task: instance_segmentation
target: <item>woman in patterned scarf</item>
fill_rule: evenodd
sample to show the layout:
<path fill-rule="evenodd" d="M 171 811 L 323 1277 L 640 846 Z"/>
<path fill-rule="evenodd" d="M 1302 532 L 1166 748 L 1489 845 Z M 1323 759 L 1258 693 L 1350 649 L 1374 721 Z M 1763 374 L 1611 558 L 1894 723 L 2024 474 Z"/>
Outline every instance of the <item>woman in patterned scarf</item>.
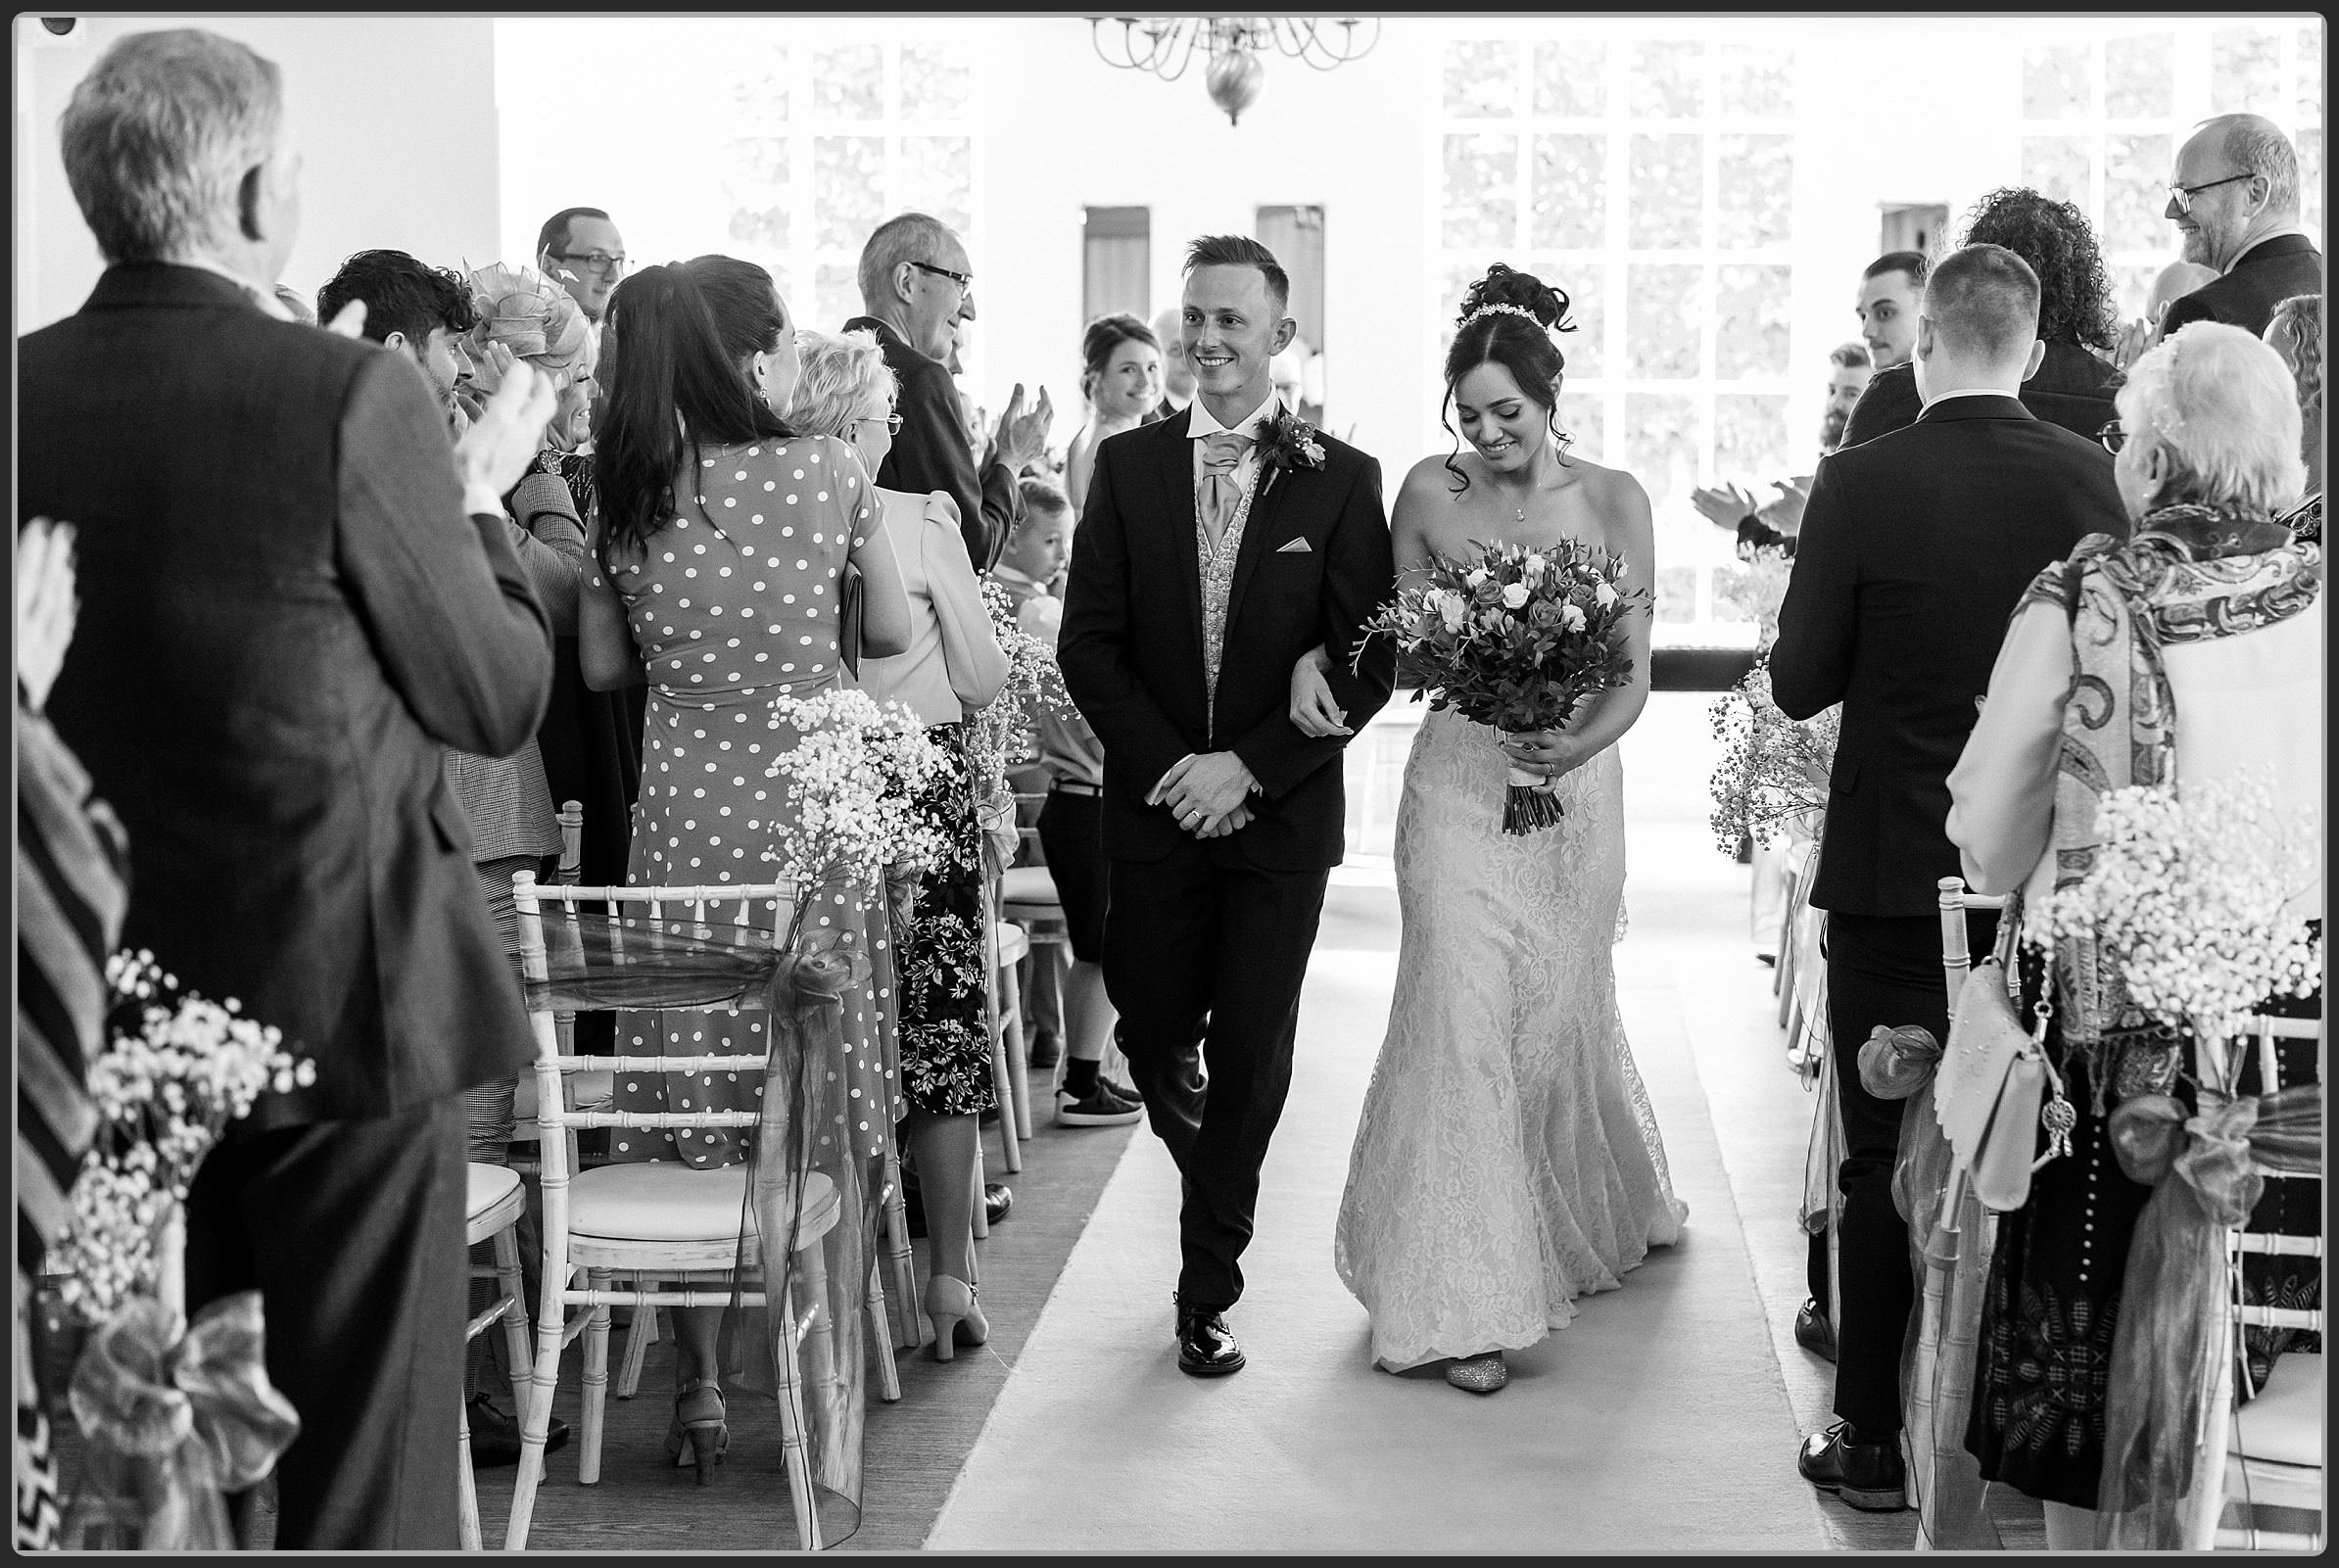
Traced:
<path fill-rule="evenodd" d="M 2289 368 L 2295 380 L 2302 418 L 2302 459 L 2306 468 L 2306 497 L 2280 518 L 2300 540 L 2319 544 L 2323 505 L 2322 427 L 2324 410 L 2323 329 L 2323 301 L 2320 295 L 2299 295 L 2277 303 L 2264 336 Z"/>
<path fill-rule="evenodd" d="M 2134 527 L 2127 542 L 2095 535 L 2039 576 L 2012 620 L 1977 725 L 1950 782 L 1949 836 L 1960 846 L 1967 879 L 1984 892 L 2041 891 L 2081 879 L 2093 862 L 2097 801 L 2113 789 L 2270 770 L 2289 832 L 2321 835 L 2321 553 L 2276 520 L 2301 493 L 2300 415 L 2290 373 L 2274 351 L 2236 326 L 2191 324 L 2137 361 L 2118 398 L 2119 420 L 2104 433 Z M 2110 1109 L 2141 1093 L 2188 1094 L 2182 1042 L 2126 1005 L 2089 945 L 2066 940 L 2055 951 L 2046 1044 L 2077 1116 L 2069 1153 L 2037 1170 L 2026 1206 L 2000 1217 L 1984 1301 L 1967 1442 L 1984 1475 L 2045 1501 L 2049 1549 L 2094 1547 L 2109 1374 L 2131 1235 L 2149 1190 L 2124 1175 L 2107 1135 Z M 2254 1230 L 2312 1220 L 2309 1196 L 2288 1199 L 2296 1214 L 2276 1213 L 2286 1182 L 2269 1180 Z M 2050 976 L 2026 945 L 2019 1004 L 2027 1022 Z M 2261 1273 L 2252 1284 L 2262 1295 L 2300 1289 Z M 2320 915 L 2320 882 L 2300 894 L 2302 913 Z"/>

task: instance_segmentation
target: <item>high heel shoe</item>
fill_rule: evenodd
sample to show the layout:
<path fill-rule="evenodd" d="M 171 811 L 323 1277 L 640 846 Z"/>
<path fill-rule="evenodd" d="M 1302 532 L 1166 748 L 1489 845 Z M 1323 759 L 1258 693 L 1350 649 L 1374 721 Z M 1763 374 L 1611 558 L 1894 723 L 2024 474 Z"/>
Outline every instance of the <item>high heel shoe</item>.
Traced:
<path fill-rule="evenodd" d="M 1499 1351 L 1470 1357 L 1454 1359 L 1446 1370 L 1446 1380 L 1455 1387 L 1480 1395 L 1492 1394 L 1504 1386 L 1508 1379 L 1507 1368 Z"/>
<path fill-rule="evenodd" d="M 953 1360 L 956 1346 L 978 1347 L 987 1340 L 988 1326 L 978 1301 L 976 1287 L 946 1274 L 935 1273 L 929 1276 L 923 1292 L 922 1307 L 934 1331 L 934 1356 L 939 1361 Z"/>
<path fill-rule="evenodd" d="M 715 1468 L 727 1451 L 729 1438 L 726 1407 L 718 1382 L 709 1378 L 687 1386 L 678 1396 L 672 1424 L 666 1439 L 666 1452 L 675 1457 L 677 1468 L 696 1464 L 698 1486 L 711 1485 Z"/>

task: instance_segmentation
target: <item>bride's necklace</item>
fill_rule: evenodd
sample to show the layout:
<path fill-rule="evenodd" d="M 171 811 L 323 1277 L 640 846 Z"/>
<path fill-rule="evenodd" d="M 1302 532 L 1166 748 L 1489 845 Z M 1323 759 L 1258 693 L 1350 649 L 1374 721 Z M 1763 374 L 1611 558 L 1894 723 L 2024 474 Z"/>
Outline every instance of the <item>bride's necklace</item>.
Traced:
<path fill-rule="evenodd" d="M 1527 521 L 1527 513 L 1523 504 L 1514 504 L 1514 519 L 1522 524 Z M 1540 493 L 1545 487 L 1535 484 L 1531 478 L 1528 487 L 1531 491 Z M 1546 448 L 1555 452 L 1555 446 Z"/>

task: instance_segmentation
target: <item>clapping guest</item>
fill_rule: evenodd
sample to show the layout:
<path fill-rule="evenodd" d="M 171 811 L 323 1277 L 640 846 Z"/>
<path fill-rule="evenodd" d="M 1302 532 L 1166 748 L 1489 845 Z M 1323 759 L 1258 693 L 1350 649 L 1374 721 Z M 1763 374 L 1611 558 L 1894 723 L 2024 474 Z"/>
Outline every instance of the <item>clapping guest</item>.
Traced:
<path fill-rule="evenodd" d="M 2161 325 L 2170 307 L 2178 299 L 2213 283 L 2220 276 L 2217 268 L 2179 258 L 2164 266 L 2155 276 L 2147 292 L 2143 315 L 2123 328 L 2113 349 L 2105 356 L 2118 368 L 2124 371 L 2143 352 L 2161 341 Z"/>
<path fill-rule="evenodd" d="M 2112 395 L 2121 375 L 2103 356 L 2118 340 L 2112 288 L 2092 227 L 2076 206 L 2023 187 L 1997 189 L 1983 196 L 1967 214 L 1964 245 L 1998 245 L 2024 260 L 2039 282 L 2038 336 L 2044 350 L 2038 366 L 2022 384 L 2019 395 L 2029 412 L 2091 441 L 2113 416 Z M 1924 404 L 1911 365 L 1880 370 L 1854 411 L 1844 436 L 1848 445 L 1861 443 L 1915 422 Z"/>
<path fill-rule="evenodd" d="M 360 331 L 365 338 L 406 356 L 421 372 L 452 425 L 460 427 L 456 418 L 458 390 L 473 374 L 464 344 L 479 319 L 463 278 L 453 270 L 431 267 L 400 250 L 376 249 L 352 255 L 317 293 L 317 311 L 324 320 L 334 320 L 355 301 L 365 306 Z"/>
<path fill-rule="evenodd" d="M 947 491 L 913 496 L 879 487 L 875 490 L 910 608 L 910 645 L 896 655 L 864 659 L 858 683 L 877 701 L 902 703 L 916 713 L 948 760 L 944 771 L 920 799 L 920 809 L 949 844 L 942 861 L 921 875 L 914 916 L 897 959 L 904 1127 L 916 1164 L 931 1261 L 923 1306 L 934 1328 L 936 1357 L 950 1359 L 957 1345 L 980 1345 L 988 1332 L 976 1293 L 972 1249 L 979 1117 L 997 1104 L 986 1019 L 981 843 L 966 741 L 966 721 L 996 698 L 1009 674 Z M 802 366 L 788 418 L 797 430 L 845 444 L 868 473 L 883 470 L 894 433 L 897 384 L 875 334 L 803 332 L 796 337 Z"/>
<path fill-rule="evenodd" d="M 2291 376 L 2273 352 L 2237 327 L 2206 322 L 2182 328 L 2137 362 L 2118 397 L 2116 483 L 2134 534 L 2091 537 L 2035 577 L 2008 630 L 1973 731 L 1949 779 L 1948 832 L 1968 881 L 1983 892 L 2049 892 L 2091 858 L 2104 794 L 2125 786 L 2216 781 L 2266 768 L 2296 843 L 2320 840 L 2323 794 L 2321 651 L 2324 615 L 2318 551 L 2295 542 L 2274 514 L 2300 489 L 2299 413 Z M 1968 1440 L 1984 1476 L 2045 1501 L 2049 1549 L 2100 1548 L 2093 1519 L 2104 1457 L 2107 1382 L 2132 1232 L 2149 1191 L 2119 1170 L 2104 1111 L 2137 1092 L 2166 1092 L 2188 1068 L 2179 1036 L 2143 1030 L 2113 1036 L 2087 986 L 2070 983 L 2079 962 L 2105 958 L 2058 941 L 2045 1044 L 2076 1118 L 2069 1151 L 2033 1173 L 2026 1205 L 2000 1216 L 1982 1309 Z M 2021 963 L 2025 1020 L 2051 979 L 2026 942 Z M 2295 909 L 2319 913 L 2320 880 L 2298 891 Z"/>
<path fill-rule="evenodd" d="M 1124 311 L 1096 316 L 1083 334 L 1080 388 L 1090 406 L 1090 417 L 1068 447 L 1064 488 L 1075 523 L 1086 497 L 1096 446 L 1111 436 L 1131 429 L 1153 417 L 1163 393 L 1163 355 L 1160 341 L 1150 326 Z"/>
<path fill-rule="evenodd" d="M 2302 417 L 2301 451 L 2305 474 L 2305 496 L 2279 517 L 2299 540 L 2319 545 L 2322 516 L 2324 379 L 2322 296 L 2302 294 L 2283 301 L 2275 308 L 2264 336 L 2293 374 Z"/>
<path fill-rule="evenodd" d="M 1777 547 L 1790 556 L 1812 478 L 1808 473 L 1779 482 L 1780 497 L 1758 506 L 1753 496 L 1733 483 L 1693 491 L 1692 503 L 1714 524 L 1735 529 L 1742 560 L 1755 547 Z M 1820 435 L 1820 455 L 1826 456 L 1840 446 L 1849 417 L 1871 378 L 1874 364 L 1864 345 L 1854 342 L 1840 345 L 1830 353 L 1830 374 Z"/>

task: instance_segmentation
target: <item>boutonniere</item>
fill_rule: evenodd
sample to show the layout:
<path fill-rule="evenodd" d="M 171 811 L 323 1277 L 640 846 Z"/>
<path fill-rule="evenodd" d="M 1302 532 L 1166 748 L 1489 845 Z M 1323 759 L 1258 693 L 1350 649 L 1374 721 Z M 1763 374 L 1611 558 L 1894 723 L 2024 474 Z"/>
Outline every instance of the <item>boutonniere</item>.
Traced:
<path fill-rule="evenodd" d="M 1296 468 L 1320 469 L 1326 456 L 1314 428 L 1288 410 L 1280 408 L 1263 428 L 1258 445 L 1258 454 L 1265 471 L 1262 496 L 1270 491 L 1276 477 L 1283 471 Z"/>

